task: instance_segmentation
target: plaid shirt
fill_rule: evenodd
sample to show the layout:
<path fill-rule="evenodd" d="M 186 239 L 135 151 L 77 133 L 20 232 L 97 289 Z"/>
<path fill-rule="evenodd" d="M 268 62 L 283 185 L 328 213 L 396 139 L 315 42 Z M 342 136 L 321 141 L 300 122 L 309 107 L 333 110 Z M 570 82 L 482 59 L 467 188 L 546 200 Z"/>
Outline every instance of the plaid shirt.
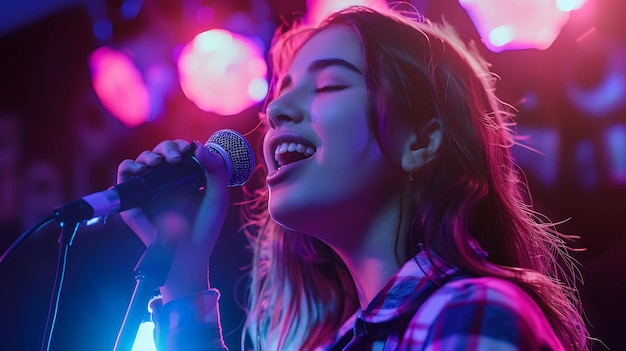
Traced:
<path fill-rule="evenodd" d="M 455 268 L 447 265 L 433 254 L 432 263 L 423 250 L 399 270 L 364 311 L 358 311 L 342 326 L 332 345 L 318 350 L 428 350 L 432 351 L 445 350 L 473 351 L 478 350 L 539 350 L 543 351 L 564 349 L 542 311 L 532 298 L 515 284 L 498 278 L 486 277 L 475 278 L 464 276 Z"/>
<path fill-rule="evenodd" d="M 331 342 L 315 351 L 364 350 L 461 350 L 465 351 L 484 350 L 506 351 L 511 350 L 564 350 L 550 325 L 539 307 L 529 295 L 513 283 L 500 279 L 489 277 L 464 277 L 456 268 L 448 266 L 434 255 L 431 262 L 423 250 L 399 270 L 364 311 L 359 310 L 345 322 Z M 220 336 L 217 300 L 219 294 L 213 290 L 187 297 L 186 301 L 173 301 L 179 307 L 161 308 L 157 305 L 154 313 L 162 317 L 157 323 L 157 340 L 161 339 L 161 350 L 207 350 L 226 349 Z M 186 330 L 196 331 L 192 339 Z M 193 348 L 188 343 L 191 339 L 195 340 Z"/>

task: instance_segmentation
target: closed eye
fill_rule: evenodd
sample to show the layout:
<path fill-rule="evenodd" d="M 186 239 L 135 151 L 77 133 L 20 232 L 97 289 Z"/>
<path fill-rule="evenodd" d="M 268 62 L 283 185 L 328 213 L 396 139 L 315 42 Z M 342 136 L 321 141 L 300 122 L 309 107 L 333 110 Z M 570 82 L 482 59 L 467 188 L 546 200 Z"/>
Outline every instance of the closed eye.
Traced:
<path fill-rule="evenodd" d="M 326 92 L 338 91 L 347 88 L 347 86 L 345 85 L 326 85 L 315 89 L 316 94 L 317 93 Z"/>

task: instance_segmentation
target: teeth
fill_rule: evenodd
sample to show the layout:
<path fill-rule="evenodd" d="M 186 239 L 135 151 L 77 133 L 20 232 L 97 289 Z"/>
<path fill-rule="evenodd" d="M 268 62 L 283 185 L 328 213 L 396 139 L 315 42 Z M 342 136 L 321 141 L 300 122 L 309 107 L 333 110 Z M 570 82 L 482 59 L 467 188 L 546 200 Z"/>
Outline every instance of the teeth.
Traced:
<path fill-rule="evenodd" d="M 302 144 L 294 142 L 285 142 L 278 145 L 275 150 L 275 155 L 279 155 L 288 152 L 297 152 L 303 154 L 308 157 L 315 153 L 315 149 L 312 147 L 308 147 Z"/>

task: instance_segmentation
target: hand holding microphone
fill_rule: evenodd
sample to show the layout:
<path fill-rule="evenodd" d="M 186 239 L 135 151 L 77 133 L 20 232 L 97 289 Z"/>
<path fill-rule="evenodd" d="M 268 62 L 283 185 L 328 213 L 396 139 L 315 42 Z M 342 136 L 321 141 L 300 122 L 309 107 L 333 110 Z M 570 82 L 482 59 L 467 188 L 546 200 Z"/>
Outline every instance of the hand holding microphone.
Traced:
<path fill-rule="evenodd" d="M 147 204 L 163 196 L 175 192 L 196 191 L 204 187 L 206 179 L 202 164 L 193 154 L 197 143 L 189 144 L 181 140 L 176 140 L 185 145 L 177 151 L 164 149 L 170 162 L 162 163 L 158 153 L 160 145 L 152 151 L 143 152 L 149 156 L 139 157 L 136 161 L 140 164 L 131 165 L 126 171 L 132 175 L 112 188 L 85 196 L 77 200 L 56 208 L 53 213 L 53 218 L 62 223 L 75 223 L 116 212 L 120 212 Z M 222 130 L 213 134 L 205 145 L 207 149 L 221 156 L 228 175 L 227 186 L 239 186 L 244 184 L 250 177 L 255 165 L 254 157 L 249 144 L 239 133 L 231 130 Z M 145 167 L 149 165 L 157 167 L 146 171 Z"/>
<path fill-rule="evenodd" d="M 123 184 L 131 184 L 139 179 L 150 184 L 148 186 L 154 194 L 149 196 L 157 204 L 156 208 L 150 204 L 139 207 L 134 207 L 121 213 L 121 217 L 138 236 L 146 246 L 150 246 L 158 236 L 163 240 L 175 244 L 176 248 L 167 280 L 161 290 L 164 302 L 199 290 L 206 289 L 208 284 L 207 269 L 208 262 L 226 217 L 229 205 L 228 186 L 243 185 L 248 179 L 254 168 L 254 157 L 245 139 L 235 132 L 227 130 L 217 132 L 210 137 L 205 146 L 180 140 L 170 140 L 161 142 L 151 151 L 145 150 L 134 160 L 125 160 L 120 163 L 118 170 L 118 188 Z M 203 176 L 202 184 L 198 184 L 195 172 L 199 172 Z M 186 163 L 198 161 L 199 165 L 187 166 Z M 153 207 L 151 213 L 146 213 L 145 208 Z M 197 187 L 205 187 L 200 193 Z M 193 158 L 188 154 L 193 150 Z M 117 189 L 124 193 L 124 189 Z"/>
<path fill-rule="evenodd" d="M 213 215 L 218 217 L 228 207 L 227 172 L 222 157 L 218 154 L 209 152 L 206 148 L 200 147 L 196 142 L 190 143 L 183 140 L 167 140 L 161 142 L 152 150 L 145 150 L 134 160 L 125 160 L 121 162 L 118 168 L 117 180 L 118 186 L 140 178 L 150 172 L 157 172 L 165 167 L 183 167 L 181 164 L 190 151 L 203 168 L 199 170 L 205 171 L 203 184 L 196 184 L 195 187 L 205 187 L 202 196 L 202 202 L 210 203 L 214 205 Z M 168 211 L 168 207 L 175 207 L 174 202 L 179 202 L 178 198 L 186 197 L 189 202 L 194 198 L 200 197 L 188 191 L 178 189 L 173 192 L 164 200 L 155 199 L 155 203 L 147 203 L 140 207 L 134 207 L 128 210 L 121 212 L 121 216 L 128 225 L 140 238 L 147 247 L 154 241 L 156 230 L 150 220 L 159 221 L 158 215 L 150 213 L 150 217 L 146 212 L 147 207 L 160 213 Z M 172 208 L 173 211 L 179 208 Z"/>
<path fill-rule="evenodd" d="M 145 150 L 134 160 L 123 160 L 118 167 L 117 185 L 106 190 L 88 195 L 55 209 L 51 218 L 62 224 L 72 225 L 92 218 L 120 212 L 122 218 L 148 248 L 135 270 L 137 275 L 149 277 L 160 286 L 164 302 L 200 290 L 206 289 L 208 285 L 208 274 L 207 269 L 210 257 L 225 220 L 229 205 L 228 186 L 241 186 L 250 178 L 255 166 L 254 156 L 248 143 L 243 136 L 233 130 L 220 130 L 211 135 L 204 147 L 195 142 L 191 143 L 181 140 L 170 140 L 161 142 L 151 151 Z"/>

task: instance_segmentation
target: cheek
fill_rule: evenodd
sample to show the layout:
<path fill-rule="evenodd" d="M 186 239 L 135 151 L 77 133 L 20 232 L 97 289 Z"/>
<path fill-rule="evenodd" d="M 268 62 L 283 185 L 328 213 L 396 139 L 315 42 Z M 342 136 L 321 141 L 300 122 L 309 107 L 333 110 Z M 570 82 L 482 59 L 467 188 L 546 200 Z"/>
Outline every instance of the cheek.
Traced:
<path fill-rule="evenodd" d="M 323 142 L 327 146 L 337 143 L 344 144 L 348 144 L 353 151 L 364 149 L 371 143 L 375 141 L 369 118 L 369 110 L 365 93 L 361 94 L 348 94 L 326 99 L 321 98 L 313 102 L 311 106 L 311 112 L 312 124 L 319 134 Z"/>

